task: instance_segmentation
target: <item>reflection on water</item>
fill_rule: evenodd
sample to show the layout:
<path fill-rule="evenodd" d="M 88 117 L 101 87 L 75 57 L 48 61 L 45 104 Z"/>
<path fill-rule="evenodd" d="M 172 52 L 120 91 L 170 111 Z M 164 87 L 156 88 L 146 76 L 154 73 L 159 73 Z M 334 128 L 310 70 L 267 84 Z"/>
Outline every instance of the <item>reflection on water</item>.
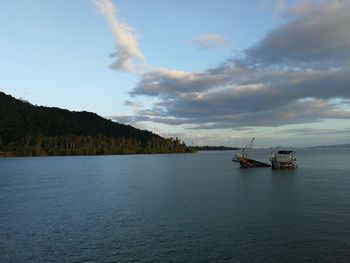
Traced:
<path fill-rule="evenodd" d="M 237 163 L 231 162 L 233 152 L 202 152 L 195 154 L 79 157 L 21 158 L 0 159 L 0 262 L 108 262 L 133 261 L 150 262 L 185 261 L 282 262 L 349 262 L 350 218 L 349 206 L 350 196 L 350 150 L 322 151 L 299 150 L 297 154 L 299 168 L 295 170 L 273 170 L 269 168 L 240 169 Z M 269 152 L 260 150 L 253 153 L 253 158 L 267 162 Z"/>

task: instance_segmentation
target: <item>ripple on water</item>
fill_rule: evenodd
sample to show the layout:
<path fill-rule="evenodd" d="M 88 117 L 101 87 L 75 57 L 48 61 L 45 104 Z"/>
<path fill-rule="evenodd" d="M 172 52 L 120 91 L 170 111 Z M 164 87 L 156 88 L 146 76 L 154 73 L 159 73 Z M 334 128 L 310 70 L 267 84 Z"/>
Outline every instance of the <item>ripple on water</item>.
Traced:
<path fill-rule="evenodd" d="M 231 162 L 232 152 L 201 153 L 190 155 L 176 155 L 36 158 L 0 159 L 0 262 L 199 262 L 350 262 L 350 211 L 348 207 L 350 198 L 349 151 L 336 152 L 314 152 L 299 150 L 298 154 L 299 166 L 297 171 L 272 171 L 268 169 L 238 169 L 235 163 Z M 265 160 L 266 152 L 257 152 L 257 159 Z M 310 165 L 317 160 L 319 166 Z"/>

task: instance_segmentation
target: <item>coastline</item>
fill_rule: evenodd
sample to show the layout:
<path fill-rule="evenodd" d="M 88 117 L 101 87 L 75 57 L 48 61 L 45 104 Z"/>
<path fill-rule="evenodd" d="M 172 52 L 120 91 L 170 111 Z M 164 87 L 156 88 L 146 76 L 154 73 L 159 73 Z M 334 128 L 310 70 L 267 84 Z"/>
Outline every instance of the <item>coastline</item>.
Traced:
<path fill-rule="evenodd" d="M 15 152 L 4 152 L 0 151 L 0 158 L 13 158 L 34 157 L 61 157 L 68 156 L 66 157 L 81 156 L 113 156 L 134 155 L 149 155 L 170 154 L 188 154 L 197 153 L 198 151 L 190 149 L 191 150 L 181 151 L 169 151 L 149 152 L 128 152 L 111 154 L 107 153 L 108 154 L 56 154 L 58 155 L 52 154 L 48 154 L 28 155 L 20 155 Z"/>

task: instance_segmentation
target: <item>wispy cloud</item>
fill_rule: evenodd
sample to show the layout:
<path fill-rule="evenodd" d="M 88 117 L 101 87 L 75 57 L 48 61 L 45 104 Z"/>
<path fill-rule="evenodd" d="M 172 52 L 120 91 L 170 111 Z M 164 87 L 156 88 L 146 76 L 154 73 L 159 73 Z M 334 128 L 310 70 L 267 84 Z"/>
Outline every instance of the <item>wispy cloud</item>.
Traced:
<path fill-rule="evenodd" d="M 276 0 L 273 7 L 272 12 L 273 17 L 276 17 L 282 14 L 286 11 L 287 6 L 285 2 L 285 0 Z"/>
<path fill-rule="evenodd" d="M 131 107 L 135 109 L 143 108 L 141 107 L 143 106 L 142 102 L 136 101 L 125 100 L 124 103 L 125 106 Z"/>
<path fill-rule="evenodd" d="M 302 135 L 315 136 L 319 135 L 336 134 L 345 134 L 349 135 L 350 133 L 350 128 L 341 129 L 327 128 L 322 129 L 318 128 L 312 128 L 306 127 L 308 128 L 299 128 L 284 130 L 282 131 L 287 132 Z"/>
<path fill-rule="evenodd" d="M 111 64 L 111 68 L 118 70 L 130 72 L 134 71 L 135 67 L 134 63 L 144 62 L 144 56 L 140 50 L 138 46 L 138 40 L 133 29 L 125 23 L 121 22 L 118 18 L 116 13 L 116 9 L 111 0 L 92 0 L 96 8 L 106 19 L 111 29 L 113 34 L 116 41 L 116 50 L 110 54 L 111 57 L 115 58 L 115 62 Z"/>
<path fill-rule="evenodd" d="M 161 125 L 180 126 L 186 132 L 180 136 L 204 144 L 210 139 L 212 143 L 228 142 L 234 138 L 229 137 L 228 130 L 241 136 L 251 136 L 249 132 L 287 129 L 285 125 L 304 124 L 298 127 L 308 126 L 312 122 L 316 126 L 325 120 L 338 121 L 350 120 L 350 26 L 350 2 L 333 0 L 297 0 L 290 7 L 282 0 L 275 3 L 274 15 L 282 15 L 285 21 L 267 34 L 263 39 L 245 50 L 240 58 L 229 58 L 216 66 L 203 71 L 191 72 L 155 67 L 148 71 L 138 72 L 139 81 L 129 93 L 133 100 L 125 101 L 125 105 L 132 108 L 135 114 L 131 116 L 111 116 L 113 120 L 142 128 L 153 129 L 147 125 L 151 122 Z M 131 28 L 118 20 L 115 14 L 115 8 L 110 0 L 95 0 L 95 4 L 107 20 L 111 27 L 117 42 L 116 61 L 113 67 L 117 69 L 132 71 L 135 61 L 142 62 L 144 58 L 138 47 L 137 39 Z M 341 136 L 349 130 L 330 129 L 316 130 L 308 128 L 290 130 L 289 134 L 293 136 L 310 135 L 306 137 L 308 142 L 319 136 L 326 138 L 329 133 Z M 211 48 L 225 45 L 225 41 L 220 35 L 200 35 L 191 42 L 201 48 Z M 276 143 L 276 135 L 272 133 L 264 136 L 267 142 Z M 147 104 L 140 104 L 136 99 L 146 97 L 150 98 Z M 279 139 L 284 139 L 286 132 L 282 132 Z M 169 129 L 175 133 L 177 129 Z M 197 138 L 198 134 L 203 137 Z M 212 135 L 220 130 L 218 134 Z"/>
<path fill-rule="evenodd" d="M 226 41 L 225 41 L 224 37 L 221 36 L 216 34 L 204 34 L 199 36 L 198 36 L 190 40 L 190 42 L 200 48 L 204 49 L 221 47 L 226 45 Z"/>
<path fill-rule="evenodd" d="M 164 124 L 175 125 L 183 124 L 191 129 L 209 129 L 268 126 L 273 127 L 290 124 L 318 122 L 328 119 L 350 119 L 350 113 L 345 106 L 334 103 L 334 99 L 341 98 L 345 104 L 349 102 L 350 94 L 350 26 L 350 2 L 330 0 L 314 1 L 305 7 L 301 2 L 291 7 L 284 23 L 270 32 L 259 42 L 245 50 L 245 57 L 239 59 L 231 58 L 216 67 L 200 72 L 187 72 L 164 69 L 156 69 L 140 74 L 140 81 L 130 93 L 133 96 L 149 96 L 157 99 L 152 108 L 137 111 L 135 121 L 151 121 Z"/>
<path fill-rule="evenodd" d="M 137 85 L 130 93 L 131 96 L 144 95 L 160 97 L 171 97 L 176 94 L 180 95 L 181 94 L 208 90 L 215 87 L 219 86 L 224 83 L 227 76 L 219 74 L 210 74 L 207 72 L 187 72 L 175 70 L 171 70 L 163 68 L 158 68 L 153 70 L 146 72 L 141 75 L 141 79 Z"/>

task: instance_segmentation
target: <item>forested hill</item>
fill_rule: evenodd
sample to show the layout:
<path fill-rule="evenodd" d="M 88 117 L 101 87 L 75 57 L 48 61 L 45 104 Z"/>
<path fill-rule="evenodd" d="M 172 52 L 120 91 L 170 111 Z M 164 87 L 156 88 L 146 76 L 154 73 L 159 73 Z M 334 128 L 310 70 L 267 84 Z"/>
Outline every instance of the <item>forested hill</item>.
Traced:
<path fill-rule="evenodd" d="M 178 139 L 169 138 L 167 139 L 148 131 L 140 130 L 130 126 L 121 124 L 105 119 L 94 113 L 84 111 L 82 112 L 74 112 L 53 107 L 46 107 L 33 105 L 26 101 L 17 99 L 11 96 L 0 92 L 0 156 L 34 156 L 57 155 L 90 155 L 144 153 L 161 153 L 184 152 L 189 151 L 188 147 Z"/>

